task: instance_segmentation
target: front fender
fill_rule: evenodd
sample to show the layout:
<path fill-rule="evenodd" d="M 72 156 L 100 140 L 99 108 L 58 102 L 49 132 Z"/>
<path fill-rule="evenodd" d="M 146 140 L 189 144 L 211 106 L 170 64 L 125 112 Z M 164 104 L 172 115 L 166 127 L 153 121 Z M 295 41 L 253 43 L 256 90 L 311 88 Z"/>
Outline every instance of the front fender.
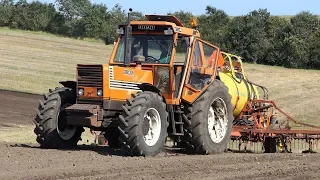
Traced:
<path fill-rule="evenodd" d="M 139 88 L 143 91 L 147 91 L 154 92 L 158 94 L 163 98 L 163 102 L 167 103 L 166 102 L 166 100 L 163 96 L 158 88 L 151 84 L 147 83 L 141 83 L 143 84 L 139 84 L 138 87 Z"/>
<path fill-rule="evenodd" d="M 77 82 L 75 81 L 60 81 L 59 83 L 65 87 L 69 88 L 75 91 L 76 91 L 77 86 Z"/>

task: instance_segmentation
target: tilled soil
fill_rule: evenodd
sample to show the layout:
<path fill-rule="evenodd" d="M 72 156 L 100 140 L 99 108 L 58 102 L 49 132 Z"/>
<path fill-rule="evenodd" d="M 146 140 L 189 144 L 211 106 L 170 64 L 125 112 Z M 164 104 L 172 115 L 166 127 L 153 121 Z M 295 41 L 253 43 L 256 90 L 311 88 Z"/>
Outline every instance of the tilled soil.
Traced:
<path fill-rule="evenodd" d="M 211 155 L 207 156 L 176 154 L 173 152 L 164 152 L 154 157 L 123 157 L 106 148 L 101 147 L 83 146 L 73 151 L 45 150 L 38 148 L 37 145 L 0 145 L 0 151 L 1 179 L 107 179 L 236 179 L 240 180 L 253 179 L 295 179 L 299 180 L 306 179 L 320 179 L 320 166 L 319 168 L 320 156 L 317 154 L 244 154 L 226 153 L 218 155 Z"/>
<path fill-rule="evenodd" d="M 15 124 L 24 125 L 32 125 L 32 119 L 34 118 L 35 112 L 35 108 L 36 110 L 38 104 L 38 100 L 42 99 L 42 96 L 38 95 L 24 93 L 1 90 L 0 91 L 0 127 L 3 126 L 10 126 Z"/>
<path fill-rule="evenodd" d="M 295 179 L 299 180 L 308 179 L 320 179 L 320 154 L 265 154 L 225 153 L 217 155 L 209 155 L 205 156 L 197 155 L 188 155 L 166 148 L 165 151 L 154 157 L 124 157 L 122 152 L 103 147 L 89 146 L 82 145 L 73 150 L 50 150 L 42 149 L 36 144 L 0 144 L 0 179 L 235 179 L 239 180 L 254 179 Z M 31 124 L 34 113 L 34 109 L 37 105 L 37 100 L 42 98 L 40 96 L 4 91 L 0 91 L 0 124 L 4 125 L 13 123 L 20 124 Z"/>

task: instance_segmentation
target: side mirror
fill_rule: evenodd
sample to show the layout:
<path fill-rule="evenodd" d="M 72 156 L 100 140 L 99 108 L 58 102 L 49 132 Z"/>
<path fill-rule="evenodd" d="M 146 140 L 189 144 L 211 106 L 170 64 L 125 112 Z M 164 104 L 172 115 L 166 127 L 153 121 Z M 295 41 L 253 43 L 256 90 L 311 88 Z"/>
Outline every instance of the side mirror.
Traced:
<path fill-rule="evenodd" d="M 105 41 L 105 45 L 109 45 L 114 43 L 114 38 L 107 36 L 106 36 L 104 40 Z"/>

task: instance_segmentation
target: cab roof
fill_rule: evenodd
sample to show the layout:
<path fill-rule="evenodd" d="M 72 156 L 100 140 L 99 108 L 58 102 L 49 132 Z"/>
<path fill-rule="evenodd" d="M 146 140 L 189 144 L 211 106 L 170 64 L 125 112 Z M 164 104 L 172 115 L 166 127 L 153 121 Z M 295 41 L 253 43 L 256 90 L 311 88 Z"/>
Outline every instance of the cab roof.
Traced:
<path fill-rule="evenodd" d="M 200 34 L 198 30 L 190 28 L 184 27 L 184 26 L 178 18 L 172 15 L 145 15 L 145 16 L 147 20 L 145 21 L 131 21 L 130 23 L 133 25 L 157 25 L 172 26 L 173 30 L 177 33 L 183 34 L 186 35 L 191 36 L 196 35 L 194 36 L 200 37 Z"/>
<path fill-rule="evenodd" d="M 182 23 L 181 23 L 179 19 L 174 16 L 170 15 L 145 15 L 148 21 L 164 21 L 173 23 L 177 25 L 177 26 L 184 27 Z"/>

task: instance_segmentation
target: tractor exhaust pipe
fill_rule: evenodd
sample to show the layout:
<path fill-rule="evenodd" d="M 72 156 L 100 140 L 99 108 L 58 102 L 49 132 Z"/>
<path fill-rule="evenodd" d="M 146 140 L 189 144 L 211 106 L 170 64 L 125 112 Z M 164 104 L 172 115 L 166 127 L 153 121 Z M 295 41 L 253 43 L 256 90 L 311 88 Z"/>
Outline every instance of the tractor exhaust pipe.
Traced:
<path fill-rule="evenodd" d="M 131 46 L 132 30 L 132 26 L 130 24 L 131 20 L 131 16 L 132 10 L 130 7 L 128 14 L 128 19 L 127 26 L 125 28 L 125 47 L 124 47 L 125 49 L 124 54 L 125 52 L 124 59 L 125 57 L 124 61 L 124 65 L 126 66 L 129 66 L 131 61 Z"/>

